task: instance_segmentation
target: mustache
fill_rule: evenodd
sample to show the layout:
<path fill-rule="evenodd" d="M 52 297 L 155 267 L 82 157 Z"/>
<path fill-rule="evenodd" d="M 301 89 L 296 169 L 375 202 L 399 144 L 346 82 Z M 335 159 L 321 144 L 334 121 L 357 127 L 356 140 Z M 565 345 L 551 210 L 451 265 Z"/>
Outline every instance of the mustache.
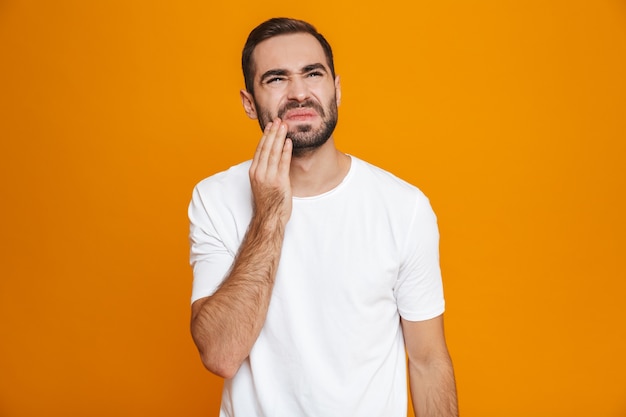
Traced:
<path fill-rule="evenodd" d="M 283 119 L 285 114 L 290 110 L 301 108 L 312 108 L 322 117 L 326 116 L 323 107 L 318 103 L 309 99 L 301 102 L 292 101 L 287 103 L 279 109 L 278 114 L 279 118 Z"/>

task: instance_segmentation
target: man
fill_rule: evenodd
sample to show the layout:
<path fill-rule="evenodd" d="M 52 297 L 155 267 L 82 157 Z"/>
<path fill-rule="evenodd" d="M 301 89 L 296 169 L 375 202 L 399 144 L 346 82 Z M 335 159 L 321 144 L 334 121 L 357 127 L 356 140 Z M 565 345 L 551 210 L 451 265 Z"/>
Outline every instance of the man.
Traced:
<path fill-rule="evenodd" d="M 194 273 L 191 332 L 206 369 L 225 378 L 220 416 L 239 417 L 353 416 L 406 417 L 406 356 L 408 352 L 410 385 L 416 416 L 457 416 L 454 374 L 444 337 L 442 317 L 444 306 L 438 256 L 438 233 L 436 219 L 425 196 L 417 188 L 357 158 L 341 153 L 335 146 L 333 135 L 341 93 L 339 78 L 335 74 L 331 48 L 322 35 L 306 22 L 283 18 L 266 21 L 252 31 L 243 50 L 242 63 L 246 88 L 240 93 L 245 113 L 258 121 L 263 132 L 253 159 L 202 181 L 196 187 L 189 207 L 191 256 Z"/>

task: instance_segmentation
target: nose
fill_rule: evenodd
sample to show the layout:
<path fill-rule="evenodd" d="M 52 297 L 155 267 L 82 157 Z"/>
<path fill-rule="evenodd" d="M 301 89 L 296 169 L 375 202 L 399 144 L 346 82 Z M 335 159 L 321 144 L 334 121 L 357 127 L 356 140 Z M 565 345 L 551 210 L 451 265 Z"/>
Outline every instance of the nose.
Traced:
<path fill-rule="evenodd" d="M 295 77 L 290 80 L 288 91 L 288 99 L 295 100 L 300 102 L 305 100 L 309 98 L 309 90 L 307 85 L 305 81 L 300 77 Z"/>

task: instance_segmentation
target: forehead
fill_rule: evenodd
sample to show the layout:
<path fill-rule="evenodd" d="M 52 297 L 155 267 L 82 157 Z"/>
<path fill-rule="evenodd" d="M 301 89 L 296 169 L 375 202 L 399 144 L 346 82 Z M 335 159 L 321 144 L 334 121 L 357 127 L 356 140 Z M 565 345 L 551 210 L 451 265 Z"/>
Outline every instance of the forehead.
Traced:
<path fill-rule="evenodd" d="M 256 46 L 253 53 L 253 60 L 255 68 L 255 74 L 258 76 L 269 70 L 280 69 L 296 72 L 308 65 L 316 63 L 321 63 L 328 69 L 328 64 L 322 47 L 315 37 L 307 33 L 296 33 L 276 36 L 263 41 Z"/>

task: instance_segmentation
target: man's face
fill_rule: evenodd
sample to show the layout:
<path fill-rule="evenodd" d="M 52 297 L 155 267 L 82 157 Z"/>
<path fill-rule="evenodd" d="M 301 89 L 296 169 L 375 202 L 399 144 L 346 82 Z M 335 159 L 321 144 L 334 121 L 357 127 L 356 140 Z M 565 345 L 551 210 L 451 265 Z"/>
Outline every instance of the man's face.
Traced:
<path fill-rule="evenodd" d="M 331 137 L 337 122 L 337 108 L 340 96 L 339 81 L 333 79 L 322 47 L 313 36 L 303 33 L 276 36 L 262 42 L 253 51 L 253 61 L 255 66 L 254 87 L 254 98 L 247 93 L 252 106 L 246 109 L 250 117 L 258 118 L 261 129 L 278 116 L 289 126 L 287 137 L 293 141 L 294 155 L 302 154 L 321 146 Z"/>

